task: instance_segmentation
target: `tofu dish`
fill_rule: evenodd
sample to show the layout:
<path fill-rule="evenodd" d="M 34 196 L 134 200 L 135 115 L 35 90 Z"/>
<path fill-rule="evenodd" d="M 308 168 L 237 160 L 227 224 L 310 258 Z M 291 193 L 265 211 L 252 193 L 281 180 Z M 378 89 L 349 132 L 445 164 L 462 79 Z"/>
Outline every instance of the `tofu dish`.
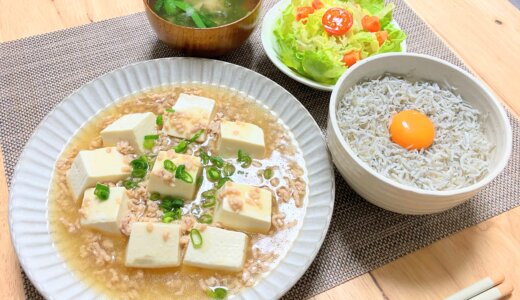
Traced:
<path fill-rule="evenodd" d="M 307 206 L 308 180 L 302 153 L 292 135 L 275 115 L 252 99 L 236 91 L 220 87 L 197 84 L 183 84 L 152 89 L 121 100 L 102 111 L 81 128 L 63 152 L 56 165 L 49 198 L 49 218 L 55 246 L 77 277 L 110 299 L 226 299 L 254 285 L 282 259 L 297 235 Z"/>

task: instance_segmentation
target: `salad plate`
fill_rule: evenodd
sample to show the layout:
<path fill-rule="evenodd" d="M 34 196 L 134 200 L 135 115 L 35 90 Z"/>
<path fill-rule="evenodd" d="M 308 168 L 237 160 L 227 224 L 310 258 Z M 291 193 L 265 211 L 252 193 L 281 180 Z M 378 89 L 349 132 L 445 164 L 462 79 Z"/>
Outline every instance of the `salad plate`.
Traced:
<path fill-rule="evenodd" d="M 84 278 L 83 273 L 75 271 L 60 250 L 50 218 L 50 211 L 53 174 L 57 171 L 56 163 L 78 132 L 97 116 L 116 102 L 121 104 L 125 98 L 156 87 L 167 87 L 173 84 L 197 84 L 232 90 L 250 99 L 271 112 L 288 131 L 301 151 L 308 178 L 308 195 L 301 221 L 295 229 L 297 233 L 280 256 L 279 261 L 252 286 L 245 288 L 235 295 L 233 299 L 278 299 L 291 288 L 309 267 L 321 247 L 330 223 L 334 201 L 334 178 L 332 165 L 321 130 L 303 105 L 292 95 L 273 81 L 248 69 L 228 63 L 214 60 L 187 58 L 166 58 L 132 64 L 104 75 L 84 85 L 61 102 L 40 124 L 27 144 L 16 167 L 12 182 L 9 203 L 9 223 L 13 244 L 23 269 L 40 293 L 47 299 L 98 299 L 106 297 Z"/>
<path fill-rule="evenodd" d="M 290 67 L 283 62 L 280 56 L 281 50 L 275 32 L 279 21 L 287 7 L 291 4 L 291 0 L 282 0 L 272 7 L 266 14 L 263 20 L 261 35 L 262 44 L 265 52 L 270 60 L 278 69 L 291 78 L 305 85 L 318 90 L 327 91 L 332 91 L 335 85 L 334 83 L 328 83 L 320 82 L 297 72 L 296 70 Z M 406 52 L 406 40 L 403 40 L 400 44 L 400 52 Z M 401 29 L 398 23 L 394 19 L 391 22 L 392 27 L 399 30 Z M 377 3 L 382 2 L 378 0 L 368 1 L 368 3 L 372 2 Z M 346 69 L 345 70 L 338 75 L 341 75 Z"/>

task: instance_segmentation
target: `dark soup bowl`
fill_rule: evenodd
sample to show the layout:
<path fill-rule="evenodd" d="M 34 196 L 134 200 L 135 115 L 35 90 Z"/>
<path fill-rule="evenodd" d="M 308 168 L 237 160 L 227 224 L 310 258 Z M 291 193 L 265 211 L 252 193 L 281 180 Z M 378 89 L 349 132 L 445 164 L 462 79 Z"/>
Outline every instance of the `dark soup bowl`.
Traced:
<path fill-rule="evenodd" d="M 261 4 L 261 0 L 252 0 L 251 8 L 245 16 L 233 22 L 216 27 L 202 28 L 191 27 L 179 25 L 167 20 L 156 13 L 150 4 L 156 1 L 143 0 L 145 6 L 145 10 L 150 24 L 160 40 L 172 48 L 186 53 L 193 56 L 212 57 L 220 56 L 229 52 L 237 48 L 245 42 L 252 32 L 257 24 Z"/>

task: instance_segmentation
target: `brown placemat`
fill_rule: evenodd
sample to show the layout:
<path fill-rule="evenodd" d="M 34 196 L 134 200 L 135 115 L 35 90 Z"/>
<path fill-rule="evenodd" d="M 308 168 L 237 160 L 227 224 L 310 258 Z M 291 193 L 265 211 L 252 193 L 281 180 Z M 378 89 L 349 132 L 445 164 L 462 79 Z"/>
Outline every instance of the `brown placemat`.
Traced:
<path fill-rule="evenodd" d="M 70 93 L 85 83 L 109 71 L 134 62 L 170 56 L 180 56 L 159 42 L 149 26 L 144 13 L 139 13 L 128 16 L 11 42 L 0 44 L 0 141 L 4 150 L 7 176 L 9 183 L 19 156 L 34 129 L 54 106 Z M 329 232 L 317 258 L 303 277 L 284 298 L 291 299 L 303 299 L 327 290 L 350 279 L 365 273 L 464 228 L 474 225 L 520 205 L 520 193 L 520 129 L 518 121 L 511 117 L 514 134 L 513 156 L 505 171 L 484 190 L 470 201 L 444 213 L 427 216 L 405 216 L 382 210 L 363 200 L 352 191 L 339 175 L 336 176 L 336 196 L 335 207 Z M 277 70 L 264 54 L 260 40 L 260 33 L 258 27 L 248 42 L 236 51 L 222 59 L 254 70 L 274 80 L 291 92 L 305 105 L 322 129 L 326 128 L 329 94 L 310 89 L 292 80 Z M 395 18 L 408 35 L 408 51 L 434 55 L 464 68 L 463 64 L 454 54 L 402 0 L 393 0 L 396 5 Z M 41 299 L 40 295 L 24 275 L 25 292 L 28 299 Z M 264 1 L 263 14 L 277 1 Z"/>

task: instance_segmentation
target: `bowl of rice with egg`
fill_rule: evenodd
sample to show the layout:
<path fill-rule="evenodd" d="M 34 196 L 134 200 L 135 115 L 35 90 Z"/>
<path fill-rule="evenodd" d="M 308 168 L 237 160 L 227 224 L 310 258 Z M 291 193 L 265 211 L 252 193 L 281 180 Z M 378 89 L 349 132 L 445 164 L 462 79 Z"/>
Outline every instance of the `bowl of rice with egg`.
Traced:
<path fill-rule="evenodd" d="M 443 211 L 462 203 L 476 194 L 504 169 L 511 153 L 512 135 L 510 124 L 504 108 L 485 85 L 469 73 L 443 60 L 425 55 L 406 53 L 392 53 L 375 56 L 359 62 L 340 78 L 331 95 L 328 126 L 328 143 L 335 165 L 351 187 L 366 200 L 387 210 L 405 214 L 429 214 Z"/>

